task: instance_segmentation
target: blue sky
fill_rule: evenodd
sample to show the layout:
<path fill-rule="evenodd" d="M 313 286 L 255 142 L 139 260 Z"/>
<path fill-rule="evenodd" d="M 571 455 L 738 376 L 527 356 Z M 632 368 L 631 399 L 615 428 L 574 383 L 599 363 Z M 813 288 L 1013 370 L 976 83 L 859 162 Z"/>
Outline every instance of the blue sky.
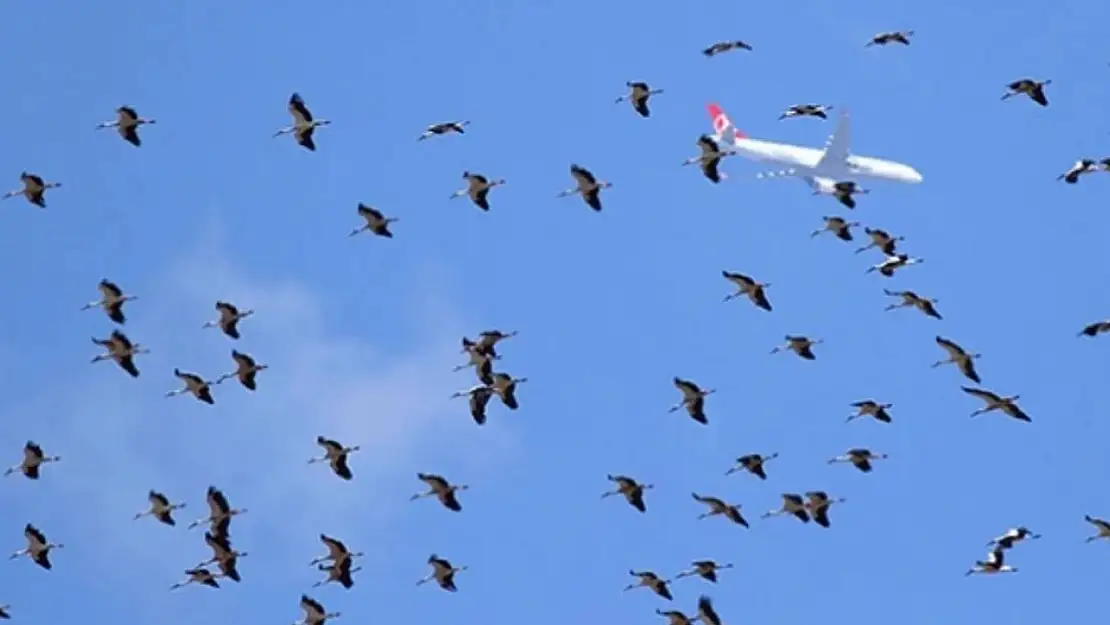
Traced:
<path fill-rule="evenodd" d="M 0 150 L 0 176 L 15 189 L 22 169 L 62 183 L 43 212 L 16 198 L 0 204 L 0 264 L 10 297 L 0 346 L 0 448 L 13 464 L 27 438 L 64 457 L 37 484 L 13 475 L 0 484 L 0 539 L 15 551 L 28 520 L 65 545 L 49 574 L 22 560 L 0 567 L 0 599 L 20 622 L 59 622 L 109 613 L 117 623 L 293 623 L 324 531 L 369 554 L 351 592 L 330 586 L 310 593 L 349 622 L 652 623 L 663 602 L 646 591 L 622 593 L 629 567 L 673 575 L 697 557 L 736 563 L 715 588 L 695 579 L 676 582 L 674 607 L 692 612 L 698 594 L 709 591 L 726 622 L 806 622 L 812 613 L 889 615 L 908 625 L 992 618 L 1020 625 L 1086 615 L 1099 607 L 1107 546 L 1085 544 L 1084 514 L 1110 516 L 1097 476 L 1110 472 L 1103 398 L 1109 343 L 1074 338 L 1084 324 L 1110 315 L 1109 272 L 1102 253 L 1110 175 L 1096 174 L 1069 188 L 1053 179 L 1081 156 L 1106 157 L 1110 124 L 1095 114 L 1110 98 L 1110 52 L 1100 43 L 1110 4 L 802 2 L 789 8 L 735 3 L 332 2 L 318 8 L 292 2 L 84 3 L 6 3 L 0 54 L 11 82 L 2 110 L 11 123 Z M 788 104 L 813 101 L 852 108 L 855 153 L 908 162 L 926 177 L 921 186 L 876 183 L 851 217 L 905 236 L 904 249 L 927 260 L 888 281 L 863 271 L 878 258 L 809 232 L 841 207 L 793 180 L 756 181 L 757 164 L 726 160 L 730 180 L 715 187 L 680 162 L 695 153 L 713 100 L 753 137 L 820 147 L 833 122 L 775 119 Z M 244 581 L 217 592 L 165 589 L 208 553 L 199 533 L 131 520 L 153 487 L 189 504 L 181 519 L 199 517 L 209 483 L 251 511 L 233 525 Z M 474 383 L 471 373 L 452 374 L 460 336 L 493 327 L 521 332 L 503 347 L 505 370 L 526 377 L 517 414 L 493 405 L 487 426 L 477 429 L 451 393 Z M 112 325 L 100 312 L 78 312 L 104 276 L 142 298 L 128 305 L 127 334 L 150 347 L 138 381 L 91 357 Z M 984 386 L 1020 399 L 1034 423 L 967 415 L 979 406 L 953 368 L 932 370 L 938 333 L 979 352 Z M 253 396 L 231 382 L 216 389 L 216 406 L 161 395 L 175 387 L 174 366 L 213 376 L 230 369 L 233 346 L 270 365 Z M 784 492 L 812 489 L 847 498 L 827 531 L 783 519 L 755 521 Z M 1046 536 L 1011 553 L 1018 576 L 963 579 L 988 539 L 1019 523 Z M 289 122 L 284 103 L 295 89 L 330 126 L 317 133 L 317 154 L 268 135 Z M 361 446 L 350 484 L 306 463 L 319 433 Z M 428 501 L 408 503 L 421 470 L 471 485 L 457 516 Z M 572 161 L 613 182 L 601 214 L 555 194 L 569 185 Z M 665 410 L 676 400 L 675 374 L 719 390 L 707 403 L 708 428 Z M 95 126 L 123 103 L 156 120 L 139 150 Z M 451 195 L 465 169 L 505 178 L 487 215 Z M 722 268 L 769 280 L 773 314 L 731 301 Z M 256 309 L 237 344 L 202 326 L 218 298 Z M 608 472 L 656 483 L 643 516 L 617 500 L 601 500 Z M 416 585 L 432 551 L 467 566 L 456 595 Z M 701 520 L 691 490 L 741 502 L 753 529 Z M 361 201 L 399 217 L 394 239 L 347 238 Z M 905 310 L 885 313 L 884 285 L 936 297 L 943 322 Z M 648 121 L 613 103 L 628 79 L 664 88 Z M 998 102 L 1006 83 L 1024 76 L 1052 79 L 1047 110 L 1024 99 Z M 766 353 L 788 332 L 824 338 L 815 363 Z M 824 461 L 856 445 L 891 454 L 870 476 Z M 845 422 L 850 402 L 867 397 L 895 403 L 894 423 Z M 741 453 L 775 451 L 768 482 L 724 472 Z M 471 119 L 467 135 L 415 142 L 427 123 Z M 876 31 L 916 29 L 910 48 L 863 49 Z M 733 37 L 756 49 L 706 60 L 699 49 Z"/>

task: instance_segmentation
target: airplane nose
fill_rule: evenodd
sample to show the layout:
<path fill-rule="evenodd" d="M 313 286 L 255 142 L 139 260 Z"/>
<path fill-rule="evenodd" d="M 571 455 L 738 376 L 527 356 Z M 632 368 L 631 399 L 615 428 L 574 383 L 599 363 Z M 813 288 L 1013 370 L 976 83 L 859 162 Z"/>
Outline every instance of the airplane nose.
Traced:
<path fill-rule="evenodd" d="M 923 176 L 913 168 L 907 168 L 907 181 L 914 183 L 919 183 L 923 181 Z"/>

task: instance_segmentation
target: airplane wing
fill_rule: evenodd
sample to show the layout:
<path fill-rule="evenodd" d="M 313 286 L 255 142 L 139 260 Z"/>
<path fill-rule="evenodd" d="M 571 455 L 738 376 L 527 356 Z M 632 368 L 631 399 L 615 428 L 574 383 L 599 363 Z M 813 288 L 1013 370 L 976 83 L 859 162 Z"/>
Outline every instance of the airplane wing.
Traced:
<path fill-rule="evenodd" d="M 827 141 L 824 155 L 815 168 L 823 171 L 842 172 L 847 170 L 846 160 L 850 154 L 851 137 L 850 128 L 850 119 L 847 110 L 842 108 L 840 114 L 837 127 Z"/>

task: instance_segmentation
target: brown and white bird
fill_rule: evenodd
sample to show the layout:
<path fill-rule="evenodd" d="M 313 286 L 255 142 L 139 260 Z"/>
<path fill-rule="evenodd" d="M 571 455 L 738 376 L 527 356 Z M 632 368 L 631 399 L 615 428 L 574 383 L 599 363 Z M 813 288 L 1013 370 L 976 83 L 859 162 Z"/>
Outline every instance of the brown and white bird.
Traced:
<path fill-rule="evenodd" d="M 267 364 L 258 364 L 250 355 L 233 349 L 231 355 L 237 366 L 235 371 L 223 374 L 217 378 L 216 383 L 219 384 L 226 380 L 233 378 L 237 378 L 241 385 L 245 388 L 251 391 L 256 391 L 256 377 L 258 373 L 268 368 Z"/>
<path fill-rule="evenodd" d="M 814 195 L 820 195 L 825 194 L 830 195 L 837 199 L 841 204 L 850 209 L 856 208 L 857 202 L 854 196 L 857 195 L 869 194 L 870 190 L 862 188 L 855 181 L 838 181 L 833 184 L 831 189 L 814 191 Z"/>
<path fill-rule="evenodd" d="M 476 207 L 484 211 L 490 211 L 490 206 L 488 197 L 492 188 L 503 185 L 507 182 L 503 179 L 489 180 L 486 176 L 468 171 L 464 171 L 462 176 L 467 182 L 467 186 L 454 192 L 448 199 L 454 199 L 466 195 Z"/>
<path fill-rule="evenodd" d="M 428 557 L 428 563 L 434 568 L 431 574 L 417 582 L 418 586 L 434 580 L 441 588 L 450 592 L 456 592 L 457 588 L 454 581 L 457 573 L 467 570 L 467 566 L 453 566 L 447 559 L 441 558 L 434 554 Z"/>
<path fill-rule="evenodd" d="M 823 339 L 812 339 L 802 336 L 787 335 L 785 338 L 785 343 L 772 349 L 770 354 L 776 354 L 783 351 L 792 351 L 801 358 L 808 360 L 815 360 L 816 357 L 812 350 L 813 346 L 823 343 Z"/>
<path fill-rule="evenodd" d="M 98 284 L 98 288 L 101 294 L 101 299 L 88 303 L 81 308 L 82 311 L 98 307 L 104 310 L 110 320 L 121 325 L 125 323 L 126 319 L 122 309 L 124 303 L 138 299 L 137 296 L 124 294 L 118 285 L 106 279 L 102 279 Z"/>
<path fill-rule="evenodd" d="M 781 495 L 783 503 L 781 507 L 763 514 L 761 518 L 765 519 L 777 516 L 787 515 L 791 515 L 798 519 L 804 523 L 809 523 L 810 517 L 804 500 L 802 496 L 796 493 L 785 493 Z"/>
<path fill-rule="evenodd" d="M 328 612 L 322 604 L 306 595 L 301 595 L 300 605 L 305 617 L 294 625 L 325 625 L 327 620 L 339 618 L 342 614 L 339 612 Z"/>
<path fill-rule="evenodd" d="M 812 104 L 797 104 L 789 107 L 778 117 L 780 121 L 788 118 L 803 117 L 816 117 L 822 119 L 827 119 L 827 112 L 833 109 L 833 106 Z"/>
<path fill-rule="evenodd" d="M 529 378 L 523 377 L 518 378 L 502 372 L 492 374 L 492 381 L 489 386 L 500 399 L 503 405 L 511 410 L 516 410 L 520 407 L 515 394 L 518 385 L 527 382 Z"/>
<path fill-rule="evenodd" d="M 229 537 L 229 530 L 230 522 L 233 517 L 247 513 L 247 508 L 232 508 L 223 492 L 214 486 L 209 486 L 206 492 L 206 501 L 209 508 L 208 516 L 193 521 L 187 528 L 191 529 L 207 523 L 211 526 L 209 532 L 216 536 Z"/>
<path fill-rule="evenodd" d="M 470 121 L 450 121 L 448 122 L 442 122 L 429 125 L 424 132 L 418 137 L 418 141 L 422 141 L 435 136 L 451 134 L 465 134 L 465 127 L 469 125 Z"/>
<path fill-rule="evenodd" d="M 1086 174 L 1095 172 L 1101 170 L 1102 166 L 1093 159 L 1085 158 L 1078 161 L 1067 171 L 1058 176 L 1056 180 L 1062 180 L 1069 184 L 1076 184 L 1079 180 L 1080 176 Z"/>
<path fill-rule="evenodd" d="M 659 577 L 656 573 L 649 571 L 637 571 L 629 569 L 629 575 L 639 578 L 638 582 L 629 585 L 624 588 L 624 592 L 642 587 L 650 589 L 657 595 L 668 600 L 674 600 L 668 586 L 669 581 Z"/>
<path fill-rule="evenodd" d="M 991 391 L 983 389 L 961 386 L 961 389 L 966 393 L 982 400 L 986 405 L 982 408 L 975 411 L 971 414 L 972 417 L 998 410 L 1015 419 L 1028 422 L 1031 422 L 1031 418 L 1027 415 L 1017 406 L 1016 401 L 1020 398 L 1020 394 L 1009 397 L 1002 397 Z"/>
<path fill-rule="evenodd" d="M 10 613 L 11 606 L 8 604 L 0 605 L 0 619 L 6 620 L 11 618 Z"/>
<path fill-rule="evenodd" d="M 742 516 L 739 505 L 730 504 L 719 498 L 710 496 L 703 496 L 696 493 L 692 493 L 693 499 L 708 506 L 709 510 L 699 515 L 697 519 L 704 519 L 713 516 L 721 515 L 734 523 L 746 527 L 750 527 L 746 519 Z"/>
<path fill-rule="evenodd" d="M 209 321 L 203 324 L 202 328 L 218 328 L 227 336 L 233 339 L 238 340 L 241 336 L 238 327 L 239 322 L 248 317 L 253 315 L 254 311 L 250 309 L 240 311 L 237 307 L 230 303 L 225 301 L 216 301 L 215 308 L 220 316 L 215 320 Z"/>
<path fill-rule="evenodd" d="M 1110 320 L 1103 320 L 1105 321 L 1100 321 L 1089 324 L 1082 329 L 1076 336 L 1083 336 L 1094 337 L 1100 334 L 1110 332 Z"/>
<path fill-rule="evenodd" d="M 924 258 L 915 257 L 911 257 L 907 254 L 896 254 L 888 256 L 881 262 L 868 268 L 865 273 L 871 273 L 876 271 L 881 275 L 888 278 L 892 277 L 897 270 L 913 265 L 924 263 Z"/>
<path fill-rule="evenodd" d="M 319 587 L 329 583 L 337 583 L 347 590 L 354 586 L 353 574 L 361 570 L 362 566 L 353 566 L 353 562 L 349 557 L 329 564 L 320 564 L 317 566 L 318 570 L 327 574 L 326 578 L 313 584 L 313 587 Z"/>
<path fill-rule="evenodd" d="M 220 570 L 221 576 L 236 582 L 241 582 L 241 577 L 237 568 L 238 558 L 247 557 L 249 553 L 239 551 L 233 548 L 227 536 L 216 536 L 207 531 L 204 536 L 205 542 L 213 552 L 213 557 L 199 564 L 195 568 L 205 567 L 210 564 L 216 564 Z"/>
<path fill-rule="evenodd" d="M 1013 82 L 1008 85 L 1008 92 L 1001 97 L 1002 101 L 1018 95 L 1025 95 L 1038 104 L 1042 106 L 1048 106 L 1048 102 L 1044 92 L 1044 87 L 1052 83 L 1052 80 L 1038 81 L 1031 79 L 1025 78 Z"/>
<path fill-rule="evenodd" d="M 740 471 L 746 471 L 758 477 L 762 480 L 766 480 L 767 476 L 765 472 L 764 465 L 768 462 L 778 457 L 778 453 L 776 452 L 766 456 L 759 454 L 748 454 L 737 458 L 735 466 L 729 469 L 725 474 L 727 476 Z"/>
<path fill-rule="evenodd" d="M 455 512 L 459 512 L 463 509 L 456 496 L 459 491 L 468 490 L 469 486 L 452 484 L 445 478 L 437 474 L 425 473 L 417 473 L 417 478 L 429 486 L 428 490 L 412 495 L 409 501 L 414 501 L 426 497 L 435 496 L 444 507 Z"/>
<path fill-rule="evenodd" d="M 974 565 L 964 575 L 969 576 L 973 574 L 987 574 L 1010 573 L 1018 572 L 1018 569 L 1004 563 L 1004 550 L 1000 547 L 995 547 L 988 555 L 987 559 L 982 561 L 976 561 Z"/>
<path fill-rule="evenodd" d="M 185 579 L 172 585 L 169 590 L 175 590 L 191 584 L 196 584 L 218 589 L 220 586 L 217 579 L 223 576 L 222 574 L 213 572 L 205 568 L 192 568 L 185 571 L 186 577 Z"/>
<path fill-rule="evenodd" d="M 486 386 L 493 384 L 493 365 L 495 360 L 500 360 L 500 356 L 495 353 L 483 348 L 480 341 L 473 341 L 466 337 L 461 338 L 462 352 L 466 354 L 468 358 L 467 362 L 455 366 L 451 371 L 456 372 L 473 367 L 479 381 Z"/>
<path fill-rule="evenodd" d="M 26 172 L 21 172 L 20 177 L 23 187 L 20 189 L 10 191 L 0 196 L 0 200 L 7 199 L 19 195 L 23 195 L 29 202 L 38 207 L 44 209 L 46 208 L 45 195 L 46 190 L 63 186 L 58 182 L 47 182 L 39 175 Z"/>
<path fill-rule="evenodd" d="M 642 513 L 646 511 L 646 505 L 643 498 L 645 491 L 655 488 L 653 484 L 641 484 L 634 479 L 623 475 L 615 475 L 609 474 L 606 478 L 617 485 L 617 489 L 606 492 L 601 495 L 603 499 L 612 496 L 619 495 L 623 496 L 630 505 Z"/>
<path fill-rule="evenodd" d="M 718 581 L 717 571 L 733 568 L 733 564 L 719 564 L 712 560 L 699 560 L 691 562 L 692 568 L 688 569 L 677 574 L 674 579 L 677 580 L 685 577 L 698 576 L 710 582 L 715 583 Z"/>
<path fill-rule="evenodd" d="M 142 125 L 155 124 L 156 120 L 147 118 L 143 118 L 138 115 L 134 108 L 127 106 L 121 106 L 116 109 L 117 117 L 115 120 L 102 122 L 97 125 L 95 129 L 116 128 L 122 138 L 136 147 L 141 147 L 141 139 L 138 134 L 138 128 Z"/>
<path fill-rule="evenodd" d="M 27 479 L 37 480 L 40 476 L 40 466 L 45 463 L 56 462 L 61 460 L 61 456 L 49 456 L 45 455 L 41 447 L 33 441 L 27 441 L 23 448 L 23 458 L 20 463 L 5 470 L 4 476 L 8 476 L 17 472 L 21 472 Z"/>
<path fill-rule="evenodd" d="M 576 187 L 557 194 L 559 198 L 580 194 L 587 205 L 595 211 L 600 212 L 602 208 L 600 197 L 601 190 L 609 188 L 613 185 L 606 181 L 599 181 L 592 172 L 576 164 L 572 164 L 569 171 L 576 182 Z"/>
<path fill-rule="evenodd" d="M 950 363 L 955 363 L 963 375 L 974 382 L 981 383 L 981 379 L 974 365 L 974 361 L 981 358 L 981 354 L 975 353 L 969 353 L 963 348 L 952 340 L 937 335 L 934 341 L 950 355 L 947 359 L 935 362 L 932 366 L 934 368 Z"/>
<path fill-rule="evenodd" d="M 873 248 L 877 248 L 887 256 L 895 255 L 897 251 L 896 247 L 898 242 L 904 241 L 904 237 L 900 236 L 896 237 L 891 235 L 883 229 L 865 227 L 864 232 L 872 241 L 867 245 L 859 248 L 854 252 L 858 254 Z"/>
<path fill-rule="evenodd" d="M 743 274 L 722 270 L 722 276 L 736 286 L 736 290 L 732 293 L 726 296 L 723 301 L 726 302 L 741 296 L 747 296 L 751 302 L 760 308 L 766 311 L 772 311 L 772 306 L 766 296 L 765 290 L 771 286 L 771 283 L 762 283 L 757 281 L 751 277 Z"/>
<path fill-rule="evenodd" d="M 645 82 L 636 82 L 630 81 L 625 84 L 631 90 L 628 94 L 621 96 L 616 99 L 616 103 L 620 103 L 625 101 L 629 101 L 636 112 L 642 117 L 646 118 L 650 117 L 650 110 L 648 104 L 650 97 L 665 92 L 661 89 L 651 89 L 649 85 Z"/>
<path fill-rule="evenodd" d="M 147 516 L 152 516 L 160 522 L 169 526 L 176 526 L 176 522 L 172 515 L 173 511 L 187 507 L 185 503 L 171 503 L 165 494 L 154 490 L 150 490 L 148 494 L 149 508 L 142 512 L 136 513 L 133 518 L 137 520 Z"/>
<path fill-rule="evenodd" d="M 999 547 L 1003 549 L 1012 549 L 1016 544 L 1025 540 L 1034 540 L 1038 539 L 1042 536 L 1035 533 L 1024 526 L 1015 527 L 1010 529 L 1002 535 L 989 541 L 987 546 L 992 547 Z"/>
<path fill-rule="evenodd" d="M 720 617 L 713 606 L 711 598 L 705 595 L 699 597 L 697 606 L 698 610 L 696 619 L 703 625 L 722 625 L 722 621 Z"/>
<path fill-rule="evenodd" d="M 316 439 L 317 444 L 323 448 L 325 452 L 323 456 L 311 458 L 308 463 L 328 462 L 331 469 L 340 478 L 349 481 L 354 477 L 348 464 L 348 454 L 359 450 L 360 446 L 347 447 L 335 440 L 318 435 Z"/>
<path fill-rule="evenodd" d="M 936 311 L 935 304 L 940 303 L 935 299 L 931 299 L 922 297 L 910 290 L 898 291 L 892 291 L 884 288 L 884 294 L 890 297 L 896 297 L 901 299 L 900 303 L 887 305 L 884 310 L 888 312 L 894 310 L 901 308 L 911 307 L 915 308 L 927 316 L 932 317 L 939 320 L 944 318 Z"/>
<path fill-rule="evenodd" d="M 358 214 L 363 218 L 366 223 L 362 226 L 351 231 L 348 236 L 355 236 L 365 231 L 369 231 L 378 236 L 386 238 L 393 238 L 393 234 L 390 229 L 390 224 L 397 222 L 399 218 L 385 216 L 382 212 L 375 208 L 360 202 L 357 207 Z"/>
<path fill-rule="evenodd" d="M 830 522 L 828 516 L 828 511 L 830 506 L 835 503 L 842 503 L 847 500 L 843 498 L 830 498 L 828 494 L 823 491 L 811 491 L 806 493 L 807 500 L 806 507 L 811 517 L 815 523 L 825 528 L 830 527 Z"/>
<path fill-rule="evenodd" d="M 107 349 L 106 353 L 94 357 L 91 361 L 93 363 L 106 360 L 112 360 L 122 369 L 136 379 L 139 375 L 139 371 L 132 360 L 135 355 L 149 353 L 149 350 L 131 342 L 126 335 L 118 330 L 114 330 L 107 339 L 92 338 L 93 343 Z"/>
<path fill-rule="evenodd" d="M 471 415 L 474 421 L 479 425 L 485 425 L 487 418 L 487 412 L 488 403 L 495 393 L 489 385 L 481 384 L 464 391 L 458 391 L 451 395 L 451 398 L 468 397 L 468 401 Z"/>
<path fill-rule="evenodd" d="M 310 562 L 310 566 L 314 566 L 324 562 L 337 562 L 346 559 L 350 559 L 363 556 L 364 552 L 351 552 L 343 542 L 333 537 L 321 533 L 319 536 L 320 541 L 324 544 L 328 551 L 326 555 L 316 558 Z"/>
<path fill-rule="evenodd" d="M 492 355 L 495 359 L 499 357 L 496 351 L 496 346 L 503 340 L 517 336 L 518 332 L 514 331 L 505 332 L 494 329 L 482 331 L 473 343 L 474 348 L 477 352 Z"/>
<path fill-rule="evenodd" d="M 689 617 L 680 611 L 676 610 L 668 610 L 666 611 L 657 609 L 655 610 L 658 615 L 666 617 L 668 621 L 668 625 L 691 625 L 699 619 Z"/>
<path fill-rule="evenodd" d="M 855 448 L 847 451 L 846 454 L 835 457 L 828 461 L 829 464 L 842 463 L 850 463 L 861 472 L 867 473 L 872 471 L 872 465 L 870 461 L 889 458 L 887 454 L 883 454 L 875 453 L 865 448 Z"/>
<path fill-rule="evenodd" d="M 717 142 L 709 136 L 702 134 L 696 142 L 702 153 L 695 157 L 690 158 L 683 162 L 683 166 L 698 164 L 704 176 L 715 184 L 728 177 L 719 171 L 720 161 L 725 157 L 736 154 L 735 150 L 722 150 Z"/>
<path fill-rule="evenodd" d="M 815 237 L 825 232 L 832 232 L 838 239 L 848 242 L 853 241 L 853 236 L 850 229 L 862 225 L 857 221 L 848 221 L 841 217 L 837 216 L 823 216 L 824 224 L 822 228 L 815 230 L 810 234 L 811 238 Z"/>
<path fill-rule="evenodd" d="M 724 53 L 735 50 L 742 50 L 753 51 L 752 46 L 740 40 L 734 40 L 732 41 L 725 41 L 717 42 L 702 50 L 703 54 L 708 57 L 712 57 Z"/>
<path fill-rule="evenodd" d="M 173 397 L 187 393 L 193 395 L 197 400 L 210 405 L 214 405 L 214 399 L 211 394 L 211 387 L 219 382 L 206 380 L 197 374 L 183 371 L 175 367 L 173 372 L 175 377 L 182 381 L 183 387 L 165 393 L 165 397 Z"/>
<path fill-rule="evenodd" d="M 292 133 L 299 145 L 310 151 L 315 151 L 314 133 L 318 127 L 329 125 L 331 121 L 324 119 L 315 119 L 302 98 L 298 93 L 294 92 L 289 99 L 287 107 L 289 113 L 293 119 L 293 124 L 275 132 L 273 136 L 276 137 Z"/>
<path fill-rule="evenodd" d="M 1085 542 L 1092 542 L 1096 540 L 1110 538 L 1110 522 L 1100 518 L 1096 518 L 1089 515 L 1084 516 L 1085 521 L 1093 525 L 1097 531 L 1096 535 L 1087 538 Z"/>
<path fill-rule="evenodd" d="M 851 406 L 857 409 L 856 413 L 849 416 L 845 422 L 849 422 L 859 418 L 870 416 L 879 421 L 885 423 L 891 423 L 892 419 L 888 411 L 895 405 L 891 403 L 880 403 L 871 399 L 867 399 L 851 403 Z"/>
<path fill-rule="evenodd" d="M 895 43 L 908 46 L 910 43 L 910 38 L 914 35 L 914 31 L 910 30 L 906 31 L 899 31 L 885 32 L 876 34 L 864 47 L 879 46 L 884 46 Z"/>
<path fill-rule="evenodd" d="M 27 547 L 12 554 L 8 559 L 15 559 L 23 556 L 27 556 L 40 567 L 47 570 L 51 570 L 53 566 L 48 556 L 53 549 L 63 549 L 65 545 L 49 542 L 44 534 L 32 524 L 26 523 L 24 530 L 24 535 L 27 542 Z"/>
<path fill-rule="evenodd" d="M 682 400 L 668 409 L 668 413 L 673 413 L 684 407 L 691 418 L 702 425 L 709 424 L 704 411 L 705 398 L 709 395 L 715 393 L 716 389 L 703 390 L 694 382 L 675 376 L 672 381 L 674 385 L 682 394 Z"/>

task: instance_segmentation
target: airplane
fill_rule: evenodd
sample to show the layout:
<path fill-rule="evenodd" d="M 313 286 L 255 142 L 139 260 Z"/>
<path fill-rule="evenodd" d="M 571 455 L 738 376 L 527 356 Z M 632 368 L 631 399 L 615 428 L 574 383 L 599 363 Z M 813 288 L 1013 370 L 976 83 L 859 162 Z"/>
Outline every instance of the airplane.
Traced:
<path fill-rule="evenodd" d="M 837 127 L 828 140 L 824 150 L 752 139 L 736 127 L 718 104 L 714 103 L 707 106 L 714 130 L 712 137 L 721 147 L 752 160 L 787 165 L 787 169 L 758 175 L 759 179 L 788 176 L 801 178 L 814 190 L 815 194 L 834 195 L 836 183 L 866 177 L 913 184 L 922 182 L 923 176 L 915 169 L 905 164 L 869 157 L 857 156 L 850 153 L 850 117 L 845 109 L 841 109 Z"/>

